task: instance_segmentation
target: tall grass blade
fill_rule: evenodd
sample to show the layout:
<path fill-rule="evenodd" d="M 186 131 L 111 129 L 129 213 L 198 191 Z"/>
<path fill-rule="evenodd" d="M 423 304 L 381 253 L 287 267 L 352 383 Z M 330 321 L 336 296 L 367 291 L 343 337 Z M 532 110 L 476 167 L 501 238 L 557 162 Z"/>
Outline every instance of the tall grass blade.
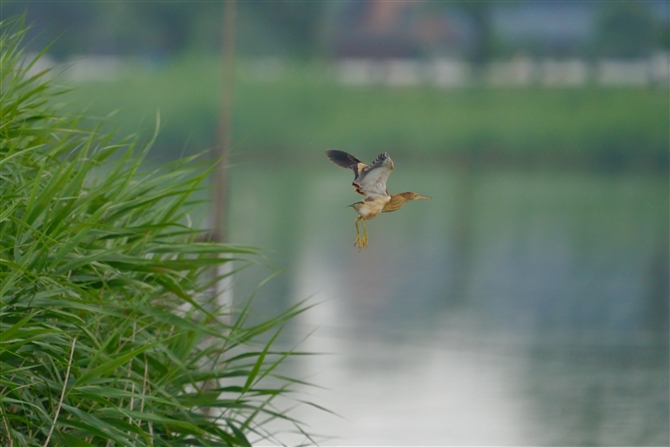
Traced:
<path fill-rule="evenodd" d="M 100 132 L 100 126 L 83 127 L 84 117 L 63 115 L 53 108 L 54 98 L 65 90 L 54 87 L 44 72 L 31 76 L 28 70 L 35 61 L 25 61 L 20 42 L 26 32 L 21 18 L 0 22 L 0 238 L 0 445 L 13 447 L 204 446 L 251 446 L 251 437 L 275 438 L 262 425 L 276 418 L 296 427 L 300 426 L 276 401 L 289 395 L 291 385 L 303 382 L 273 374 L 282 361 L 296 352 L 272 349 L 284 323 L 309 307 L 302 303 L 255 325 L 248 324 L 250 300 L 238 309 L 225 309 L 231 318 L 219 318 L 221 310 L 203 305 L 212 300 L 213 269 L 235 259 L 237 269 L 255 263 L 257 248 L 204 242 L 203 231 L 192 227 L 188 218 L 193 194 L 201 188 L 211 168 L 192 158 L 150 171 L 143 159 L 150 145 L 139 147 L 136 139 L 120 140 Z M 215 389 L 204 385 L 215 380 Z"/>

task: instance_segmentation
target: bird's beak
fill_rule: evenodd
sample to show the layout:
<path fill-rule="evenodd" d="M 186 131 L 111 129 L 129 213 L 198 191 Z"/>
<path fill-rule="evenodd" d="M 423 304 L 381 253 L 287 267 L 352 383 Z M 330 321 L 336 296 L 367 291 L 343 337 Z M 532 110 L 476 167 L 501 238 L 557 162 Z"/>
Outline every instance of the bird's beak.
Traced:
<path fill-rule="evenodd" d="M 415 198 L 415 200 L 432 200 L 432 197 L 420 195 L 418 193 Z"/>

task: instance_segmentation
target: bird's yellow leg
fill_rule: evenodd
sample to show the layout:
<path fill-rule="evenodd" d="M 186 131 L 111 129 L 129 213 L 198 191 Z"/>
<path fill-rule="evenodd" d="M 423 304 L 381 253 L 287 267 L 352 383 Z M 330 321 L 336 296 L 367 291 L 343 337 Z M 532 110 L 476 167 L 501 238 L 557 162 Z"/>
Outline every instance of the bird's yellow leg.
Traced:
<path fill-rule="evenodd" d="M 355 224 L 356 228 L 357 236 L 355 243 L 355 247 L 356 245 L 360 252 L 361 247 L 362 248 L 360 232 L 359 233 L 358 221 L 362 219 L 359 216 L 357 219 L 356 217 Z"/>
<path fill-rule="evenodd" d="M 361 220 L 361 222 L 363 229 L 362 247 L 367 247 L 368 245 L 368 235 L 366 227 L 363 220 Z"/>

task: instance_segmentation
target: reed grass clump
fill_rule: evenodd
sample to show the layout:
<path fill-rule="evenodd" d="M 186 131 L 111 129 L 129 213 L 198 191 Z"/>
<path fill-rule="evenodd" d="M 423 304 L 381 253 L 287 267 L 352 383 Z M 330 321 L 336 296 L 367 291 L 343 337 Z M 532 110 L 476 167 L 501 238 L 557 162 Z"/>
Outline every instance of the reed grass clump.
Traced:
<path fill-rule="evenodd" d="M 142 168 L 143 149 L 131 140 L 120 142 L 82 125 L 82 118 L 64 115 L 52 108 L 53 96 L 64 93 L 45 80 L 45 73 L 33 73 L 20 47 L 25 28 L 20 20 L 0 22 L 1 115 L 0 140 L 0 445 L 8 447 L 31 446 L 249 446 L 251 441 L 275 436 L 265 428 L 268 421 L 278 418 L 303 429 L 274 403 L 285 394 L 294 380 L 274 375 L 276 366 L 293 353 L 271 349 L 282 325 L 306 308 L 301 304 L 259 324 L 247 324 L 247 309 L 216 308 L 210 297 L 218 266 L 231 261 L 253 262 L 254 249 L 204 241 L 202 231 L 189 225 L 188 212 L 193 196 L 209 172 L 190 158 L 151 173 Z"/>

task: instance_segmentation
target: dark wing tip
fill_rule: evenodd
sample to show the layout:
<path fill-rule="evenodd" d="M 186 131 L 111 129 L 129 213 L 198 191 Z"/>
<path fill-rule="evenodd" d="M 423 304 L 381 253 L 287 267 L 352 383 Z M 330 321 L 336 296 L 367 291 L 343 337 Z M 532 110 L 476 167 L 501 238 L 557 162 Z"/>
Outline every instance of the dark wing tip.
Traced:
<path fill-rule="evenodd" d="M 367 168 L 366 166 L 366 170 L 370 170 L 379 166 L 386 160 L 389 156 L 387 152 L 386 152 L 379 154 Z"/>
<path fill-rule="evenodd" d="M 360 162 L 356 157 L 343 151 L 333 149 L 329 149 L 325 152 L 329 160 L 338 166 L 349 169 L 355 169 Z"/>
<path fill-rule="evenodd" d="M 376 158 L 371 164 L 382 162 L 388 158 L 389 157 L 387 152 L 386 152 L 379 154 Z"/>

